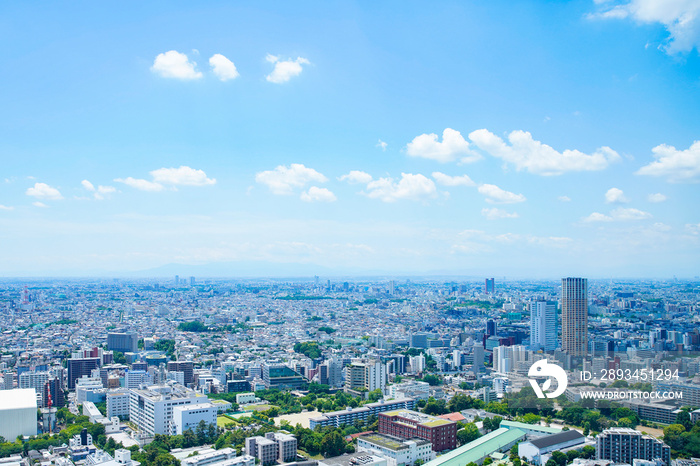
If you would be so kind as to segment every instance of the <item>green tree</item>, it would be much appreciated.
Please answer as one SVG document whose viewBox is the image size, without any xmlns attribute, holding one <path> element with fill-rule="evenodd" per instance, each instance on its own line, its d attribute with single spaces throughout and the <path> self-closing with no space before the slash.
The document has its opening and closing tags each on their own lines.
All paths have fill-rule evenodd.
<svg viewBox="0 0 700 466">
<path fill-rule="evenodd" d="M 477 439 L 481 436 L 478 427 L 473 423 L 468 423 L 461 429 L 457 433 L 457 439 L 462 446 Z"/>
<path fill-rule="evenodd" d="M 326 434 L 323 438 L 320 445 L 321 453 L 326 457 L 332 457 L 340 455 L 345 451 L 345 442 L 343 438 L 338 431 L 333 431 Z"/>
</svg>

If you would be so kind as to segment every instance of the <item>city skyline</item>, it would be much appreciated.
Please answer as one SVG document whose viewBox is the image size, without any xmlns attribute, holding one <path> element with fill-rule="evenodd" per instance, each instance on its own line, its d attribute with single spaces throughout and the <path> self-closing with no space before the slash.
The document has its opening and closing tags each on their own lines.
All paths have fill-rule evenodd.
<svg viewBox="0 0 700 466">
<path fill-rule="evenodd" d="M 380 5 L 338 4 L 207 3 L 203 5 L 148 4 L 128 12 L 112 2 L 93 5 L 3 5 L 0 37 L 15 45 L 0 52 L 6 67 L 2 95 L 0 210 L 2 277 L 133 276 L 379 276 L 566 277 L 692 278 L 700 275 L 700 214 L 697 208 L 700 177 L 700 59 L 699 8 L 688 1 L 668 10 L 659 1 L 599 2 L 581 0 L 559 4 L 543 2 L 436 3 L 424 8 L 392 2 Z"/>
</svg>

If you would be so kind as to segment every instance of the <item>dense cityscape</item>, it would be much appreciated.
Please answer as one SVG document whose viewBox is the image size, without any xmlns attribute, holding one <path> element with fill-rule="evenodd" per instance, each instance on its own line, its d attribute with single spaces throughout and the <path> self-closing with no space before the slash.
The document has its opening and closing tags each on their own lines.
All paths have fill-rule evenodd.
<svg viewBox="0 0 700 466">
<path fill-rule="evenodd" d="M 4 280 L 0 286 L 2 369 L 0 384 L 0 465 L 115 465 L 160 464 L 250 466 L 257 464 L 410 466 L 521 465 L 565 466 L 574 465 L 692 466 L 700 463 L 700 424 L 700 283 L 686 280 L 653 281 L 565 279 L 555 281 L 401 279 L 306 279 L 230 280 L 175 276 L 169 280 L 143 279 Z M 567 378 L 537 377 L 534 367 L 561 367 Z"/>
</svg>

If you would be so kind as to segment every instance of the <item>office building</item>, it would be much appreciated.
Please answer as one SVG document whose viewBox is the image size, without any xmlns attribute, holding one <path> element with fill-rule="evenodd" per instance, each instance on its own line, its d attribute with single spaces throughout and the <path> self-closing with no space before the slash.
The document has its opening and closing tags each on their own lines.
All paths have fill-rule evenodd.
<svg viewBox="0 0 700 466">
<path fill-rule="evenodd" d="M 194 380 L 194 363 L 191 361 L 170 361 L 166 363 L 168 372 L 172 371 L 183 372 L 183 379 L 185 387 L 190 387 Z"/>
<path fill-rule="evenodd" d="M 495 279 L 493 278 L 489 278 L 485 279 L 485 293 L 489 294 L 493 294 L 495 291 Z"/>
<path fill-rule="evenodd" d="M 86 358 L 71 358 L 67 360 L 68 376 L 67 386 L 70 391 L 75 389 L 76 380 L 83 377 L 83 376 L 90 377 L 93 370 L 100 367 L 100 357 L 88 357 Z"/>
<path fill-rule="evenodd" d="M 48 406 L 50 400 L 52 408 L 53 407 L 59 408 L 65 406 L 65 395 L 62 384 L 60 379 L 56 378 L 49 378 L 49 379 L 44 386 L 43 391 L 43 398 L 45 406 Z"/>
<path fill-rule="evenodd" d="M 286 365 L 280 363 L 278 364 L 262 364 L 262 378 L 266 388 L 295 389 L 305 389 L 307 386 L 307 380 L 300 374 Z"/>
<path fill-rule="evenodd" d="M 581 357 L 586 355 L 586 351 L 588 342 L 588 312 L 587 279 L 583 278 L 564 278 L 562 281 L 562 350 L 569 355 Z"/>
<path fill-rule="evenodd" d="M 36 391 L 32 388 L 20 389 L 4 390 L 0 391 L 0 436 L 8 440 L 15 440 L 19 435 L 26 436 L 35 436 L 37 433 L 37 398 Z"/>
<path fill-rule="evenodd" d="M 384 412 L 379 414 L 379 425 L 378 430 L 380 434 L 384 434 L 405 439 L 418 438 L 429 441 L 432 445 L 432 449 L 437 452 L 454 449 L 457 444 L 456 434 L 457 430 L 457 423 L 437 417 L 409 410 L 397 410 L 395 411 Z"/>
<path fill-rule="evenodd" d="M 557 306 L 556 302 L 541 300 L 534 300 L 529 303 L 530 317 L 530 347 L 534 350 L 554 351 L 557 347 L 557 313 L 556 315 Z"/>
<path fill-rule="evenodd" d="M 122 389 L 108 392 L 106 395 L 106 400 L 107 418 L 110 419 L 114 417 L 126 418 L 129 414 L 129 404 L 130 395 L 129 390 Z"/>
<path fill-rule="evenodd" d="M 491 319 L 490 318 L 487 322 L 486 327 L 486 335 L 489 336 L 495 336 L 497 333 L 497 326 L 495 321 Z"/>
<path fill-rule="evenodd" d="M 108 333 L 107 340 L 107 346 L 109 350 L 123 353 L 130 352 L 134 353 L 138 351 L 138 337 L 136 333 L 132 332 L 119 333 L 115 332 L 116 333 Z"/>
<path fill-rule="evenodd" d="M 666 465 L 670 465 L 670 447 L 661 441 L 649 435 L 645 435 L 638 431 L 628 428 L 617 427 L 607 429 L 597 435 L 596 442 L 596 458 L 601 459 L 610 460 L 616 463 L 623 463 L 632 464 L 634 459 L 642 459 L 650 461 L 657 459 L 661 459 Z"/>
</svg>

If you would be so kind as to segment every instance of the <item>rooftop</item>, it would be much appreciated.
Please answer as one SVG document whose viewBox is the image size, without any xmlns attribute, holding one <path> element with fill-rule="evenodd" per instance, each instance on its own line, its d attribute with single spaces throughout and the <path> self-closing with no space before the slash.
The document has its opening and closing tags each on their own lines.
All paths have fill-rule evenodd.
<svg viewBox="0 0 700 466">
<path fill-rule="evenodd" d="M 367 435 L 363 435 L 359 438 L 370 442 L 376 445 L 395 451 L 406 449 L 410 447 L 406 444 L 406 440 L 400 439 L 387 435 L 375 433 Z M 417 439 L 410 439 L 419 445 L 430 443 L 424 440 L 415 438 Z"/>
<path fill-rule="evenodd" d="M 498 450 L 504 446 L 516 441 L 525 437 L 525 432 L 519 429 L 515 428 L 510 429 L 502 427 L 467 444 L 426 463 L 425 466 L 463 466 L 471 462 L 477 463 L 483 458 Z"/>
<path fill-rule="evenodd" d="M 575 430 L 566 431 L 532 440 L 530 443 L 536 447 L 541 449 L 562 443 L 567 442 L 578 439 L 584 439 L 584 436 L 579 432 Z"/>
<path fill-rule="evenodd" d="M 37 401 L 35 389 L 32 388 L 28 389 L 22 389 L 4 390 L 0 391 L 0 410 L 4 410 L 30 408 L 37 409 Z"/>
</svg>

